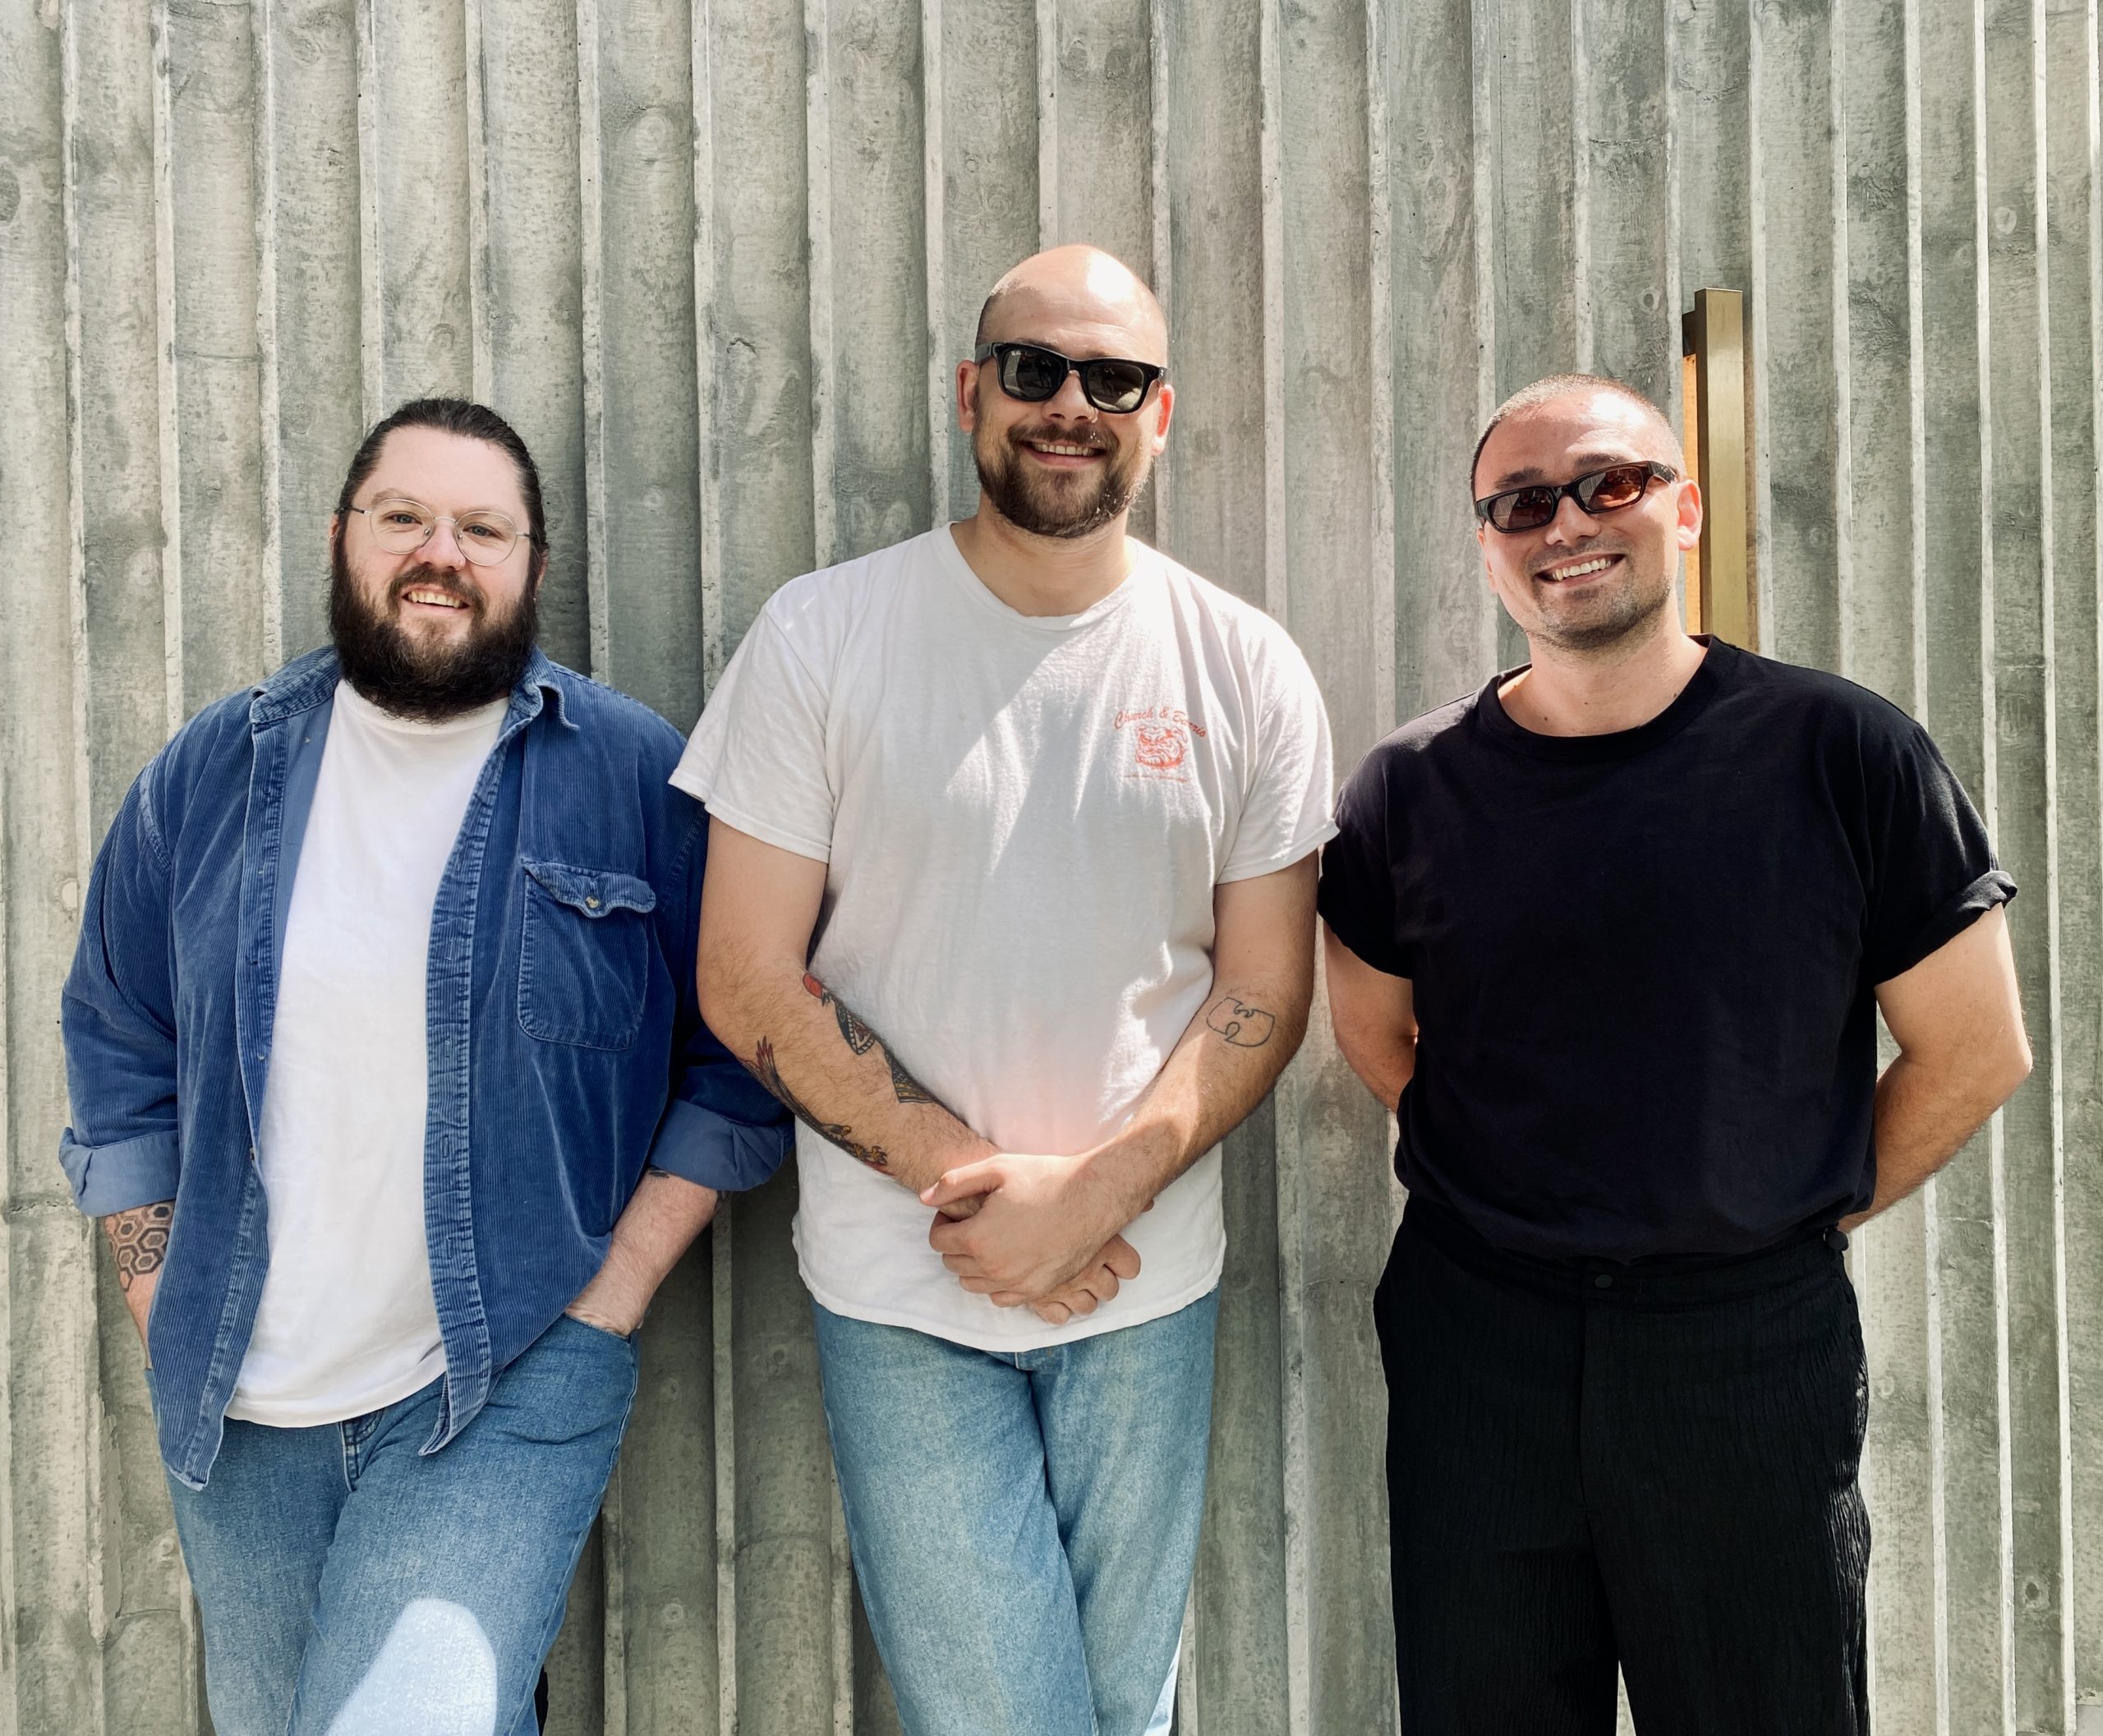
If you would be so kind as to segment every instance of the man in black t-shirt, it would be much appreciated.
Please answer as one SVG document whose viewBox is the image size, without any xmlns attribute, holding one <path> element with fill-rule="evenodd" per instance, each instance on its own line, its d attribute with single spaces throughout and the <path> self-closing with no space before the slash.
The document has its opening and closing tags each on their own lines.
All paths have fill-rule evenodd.
<svg viewBox="0 0 2103 1736">
<path fill-rule="evenodd" d="M 1857 1477 L 1868 1391 L 1844 1232 L 1922 1184 L 2020 1084 L 2030 1065 L 2002 906 L 2013 894 L 1976 813 L 1923 730 L 1866 689 L 1682 631 L 1673 583 L 1702 511 L 1668 423 L 1651 403 L 1616 381 L 1562 375 L 1518 393 L 1493 417 L 1476 453 L 1478 533 L 1490 587 L 1528 638 L 1532 661 L 1399 730 L 1374 749 L 1344 789 L 1320 887 L 1332 1015 L 1345 1057 L 1401 1123 L 1396 1162 L 1410 1200 L 1374 1305 L 1391 1399 L 1387 1467 L 1402 1726 L 1412 1736 L 1611 1733 L 1618 1666 L 1643 1736 L 1820 1736 L 1867 1731 L 1863 1593 L 1870 1538 Z M 1877 1076 L 1878 1009 L 1898 1052 Z"/>
</svg>

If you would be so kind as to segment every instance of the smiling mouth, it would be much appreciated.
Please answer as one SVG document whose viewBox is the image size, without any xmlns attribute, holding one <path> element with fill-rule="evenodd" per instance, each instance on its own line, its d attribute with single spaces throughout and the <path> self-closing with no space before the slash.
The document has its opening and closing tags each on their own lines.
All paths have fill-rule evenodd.
<svg viewBox="0 0 2103 1736">
<path fill-rule="evenodd" d="M 1024 440 L 1019 443 L 1028 451 L 1041 458 L 1051 458 L 1070 461 L 1093 459 L 1105 456 L 1106 449 L 1099 444 L 1079 442 L 1067 442 Z"/>
<path fill-rule="evenodd" d="M 1589 578 L 1608 570 L 1622 558 L 1618 554 L 1604 554 L 1580 560 L 1542 569 L 1533 575 L 1539 582 L 1558 584 Z"/>
<path fill-rule="evenodd" d="M 467 600 L 452 592 L 426 587 L 412 587 L 402 594 L 402 602 L 458 611 L 467 611 L 471 606 Z"/>
</svg>

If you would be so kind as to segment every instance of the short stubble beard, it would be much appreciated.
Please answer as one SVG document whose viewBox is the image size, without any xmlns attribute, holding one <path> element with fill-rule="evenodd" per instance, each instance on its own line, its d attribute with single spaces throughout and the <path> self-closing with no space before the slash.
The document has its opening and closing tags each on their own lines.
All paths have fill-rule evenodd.
<svg viewBox="0 0 2103 1736">
<path fill-rule="evenodd" d="M 1017 427 L 998 437 L 982 422 L 973 435 L 973 454 L 980 485 L 997 513 L 1019 530 L 1045 537 L 1070 540 L 1086 536 L 1118 519 L 1143 490 L 1149 472 L 1145 442 L 1135 440 L 1121 457 L 1115 444 L 1100 441 L 1107 459 L 1092 492 L 1079 487 L 1065 489 L 1053 475 L 1033 475 L 1023 450 L 1025 440 L 1079 444 L 1074 436 L 1046 428 Z"/>
<path fill-rule="evenodd" d="M 1544 607 L 1530 636 L 1538 636 L 1560 650 L 1581 654 L 1594 654 L 1617 648 L 1651 628 L 1664 610 L 1672 594 L 1669 582 L 1646 595 L 1633 570 L 1629 550 L 1602 550 L 1605 553 L 1618 553 L 1631 567 L 1627 581 L 1618 595 L 1605 600 L 1604 612 L 1580 624 L 1564 625 L 1553 621 Z M 1553 586 L 1529 573 L 1528 586 Z"/>
<path fill-rule="evenodd" d="M 393 715 L 418 721 L 440 722 L 512 693 L 531 661 L 537 635 L 537 581 L 530 583 L 516 605 L 504 615 L 493 615 L 486 592 L 477 583 L 420 563 L 389 582 L 382 606 L 376 610 L 350 571 L 340 531 L 332 546 L 329 622 L 342 674 L 366 699 Z M 406 590 L 432 587 L 464 599 L 472 614 L 470 631 L 456 643 L 418 642 L 393 613 Z"/>
</svg>

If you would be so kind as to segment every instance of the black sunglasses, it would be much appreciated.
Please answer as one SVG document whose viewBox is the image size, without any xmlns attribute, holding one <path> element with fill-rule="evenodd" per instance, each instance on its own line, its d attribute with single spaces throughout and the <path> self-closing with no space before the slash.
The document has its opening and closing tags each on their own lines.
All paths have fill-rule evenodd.
<svg viewBox="0 0 2103 1736">
<path fill-rule="evenodd" d="M 1097 410 L 1125 415 L 1139 408 L 1153 385 L 1165 371 L 1161 366 L 1121 358 L 1093 358 L 1076 361 L 1043 346 L 1005 341 L 980 345 L 973 359 L 979 364 L 996 357 L 999 384 L 1005 394 L 1021 402 L 1040 403 L 1055 397 L 1070 373 L 1079 372 L 1084 396 Z"/>
<path fill-rule="evenodd" d="M 1571 498 L 1586 514 L 1594 516 L 1627 508 L 1643 497 L 1651 481 L 1672 481 L 1678 474 L 1669 467 L 1654 461 L 1641 461 L 1615 465 L 1576 478 L 1563 485 L 1535 484 L 1507 490 L 1475 501 L 1475 515 L 1502 532 L 1514 533 L 1540 528 L 1553 520 L 1563 497 Z"/>
</svg>

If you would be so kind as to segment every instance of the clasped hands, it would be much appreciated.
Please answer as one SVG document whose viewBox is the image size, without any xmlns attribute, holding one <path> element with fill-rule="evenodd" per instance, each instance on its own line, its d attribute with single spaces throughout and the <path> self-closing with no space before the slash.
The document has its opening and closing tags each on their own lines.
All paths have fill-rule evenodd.
<svg viewBox="0 0 2103 1736">
<path fill-rule="evenodd" d="M 1120 1232 L 1134 1214 L 1111 1193 L 1088 1157 L 1000 1153 L 950 1171 L 918 1197 L 937 1211 L 927 1240 L 966 1290 L 1004 1307 L 1025 1305 L 1055 1327 L 1093 1311 L 1140 1271 L 1140 1256 Z"/>
</svg>

